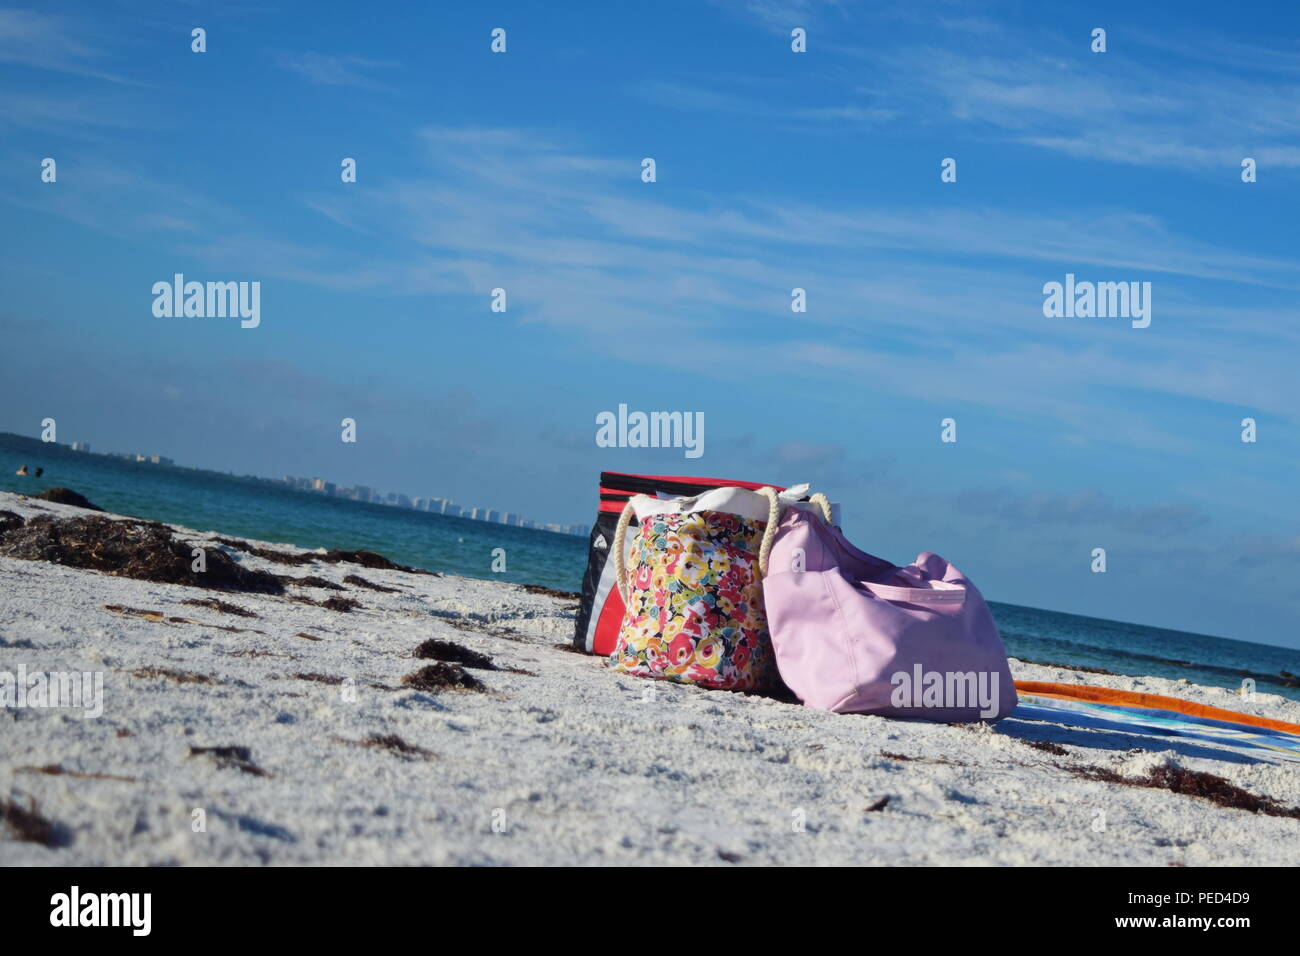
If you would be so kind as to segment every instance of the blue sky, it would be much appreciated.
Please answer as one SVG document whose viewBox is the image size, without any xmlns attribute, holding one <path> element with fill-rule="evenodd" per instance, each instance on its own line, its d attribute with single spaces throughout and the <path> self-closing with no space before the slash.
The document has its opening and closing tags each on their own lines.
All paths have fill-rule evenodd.
<svg viewBox="0 0 1300 956">
<path fill-rule="evenodd" d="M 0 429 L 35 435 L 44 416 L 57 418 L 61 440 L 160 453 L 188 464 L 259 474 L 312 474 L 521 512 L 541 520 L 591 521 L 600 468 L 813 483 L 844 503 L 847 533 L 864 548 L 904 562 L 923 549 L 944 553 L 995 599 L 1300 647 L 1300 529 L 1297 524 L 1300 142 L 1300 9 L 1293 4 L 1161 4 L 750 2 L 623 4 L 193 4 L 106 0 L 0 9 L 0 213 L 4 218 Z M 153 317 L 151 286 L 179 271 L 191 279 L 261 281 L 262 324 Z M 596 447 L 595 415 L 618 406 L 705 412 L 705 454 Z M 1083 280 L 1152 282 L 1153 323 L 1043 317 L 1043 285 L 1070 272 Z M 358 420 L 358 444 L 338 441 L 343 416 Z M 492 288 L 508 289 L 508 313 L 489 311 Z M 791 28 L 807 29 L 808 53 L 790 52 Z M 958 442 L 939 442 L 942 418 L 958 420 Z M 958 160 L 958 182 L 940 183 L 942 158 Z M 807 289 L 808 312 L 791 313 L 790 289 Z M 341 158 L 357 159 L 358 182 L 340 182 Z M 507 53 L 489 52 L 492 28 L 507 29 Z M 58 183 L 39 181 L 45 156 L 58 160 Z M 1239 440 L 1245 416 L 1258 419 L 1258 443 Z M 208 52 L 190 52 L 192 28 L 207 29 Z M 1092 28 L 1107 29 L 1107 53 L 1090 52 Z M 1241 182 L 1241 159 L 1258 160 L 1258 182 Z M 1107 549 L 1108 573 L 1090 572 L 1094 547 Z M 645 156 L 656 159 L 658 182 L 640 181 Z"/>
</svg>

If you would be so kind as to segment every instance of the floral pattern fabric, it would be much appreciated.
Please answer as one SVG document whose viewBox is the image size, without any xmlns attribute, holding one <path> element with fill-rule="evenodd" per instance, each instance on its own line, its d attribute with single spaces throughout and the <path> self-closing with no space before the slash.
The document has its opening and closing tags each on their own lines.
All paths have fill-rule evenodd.
<svg viewBox="0 0 1300 956">
<path fill-rule="evenodd" d="M 611 663 L 616 670 L 633 675 L 696 684 L 716 689 L 749 690 L 767 687 L 775 672 L 775 660 L 766 623 L 758 565 L 758 552 L 766 522 L 714 511 L 647 516 L 636 535 L 628 568 L 629 601 Z"/>
</svg>

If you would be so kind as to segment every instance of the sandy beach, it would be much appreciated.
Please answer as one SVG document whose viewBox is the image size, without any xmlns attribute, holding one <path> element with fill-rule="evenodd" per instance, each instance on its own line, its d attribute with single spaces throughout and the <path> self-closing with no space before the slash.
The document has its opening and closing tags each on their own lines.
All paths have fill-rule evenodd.
<svg viewBox="0 0 1300 956">
<path fill-rule="evenodd" d="M 1300 806 L 1300 765 L 1257 760 L 1211 743 L 1155 738 L 1010 718 L 993 726 L 925 724 L 819 712 L 782 700 L 649 682 L 618 675 L 570 646 L 576 600 L 516 585 L 303 558 L 289 547 L 174 527 L 182 542 L 229 555 L 241 568 L 315 580 L 286 586 L 283 594 L 240 593 L 130 579 L 43 561 L 0 557 L 0 671 L 103 672 L 103 716 L 88 718 L 75 709 L 9 708 L 0 712 L 0 795 L 49 823 L 43 839 L 25 839 L 0 825 L 0 865 L 355 864 L 808 864 L 1291 865 L 1300 857 L 1300 819 L 1236 808 L 1169 790 L 1110 781 L 1143 779 L 1160 766 L 1207 772 L 1285 809 Z M 1086 683 L 1162 694 L 1300 723 L 1300 704 L 1262 692 L 1247 702 L 1226 690 L 1167 680 L 1110 676 L 1012 661 L 1016 679 Z M 86 516 L 83 509 L 3 493 L 0 508 L 25 518 Z M 288 556 L 295 565 L 257 556 L 252 549 Z"/>
</svg>

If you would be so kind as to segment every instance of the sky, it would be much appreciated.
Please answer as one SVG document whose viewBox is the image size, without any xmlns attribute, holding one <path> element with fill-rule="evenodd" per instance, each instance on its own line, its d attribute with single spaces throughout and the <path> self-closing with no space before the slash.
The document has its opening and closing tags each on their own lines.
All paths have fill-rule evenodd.
<svg viewBox="0 0 1300 956">
<path fill-rule="evenodd" d="M 175 3 L 99 0 L 0 8 L 0 377 L 0 429 L 33 436 L 53 416 L 60 441 L 170 456 L 182 464 L 257 475 L 310 475 L 513 511 L 544 521 L 591 522 L 600 469 L 811 484 L 843 504 L 845 533 L 860 547 L 904 564 L 923 550 L 944 554 L 991 599 L 1300 648 L 1297 361 L 1300 350 L 1300 6 L 1289 3 L 897 3 L 801 0 L 628 3 Z M 179 272 L 189 280 L 261 282 L 261 322 L 154 316 L 152 286 Z M 599 447 L 596 417 L 619 408 L 704 413 L 704 451 Z M 1044 285 L 1077 281 L 1151 283 L 1151 319 L 1044 316 Z M 357 421 L 357 442 L 340 441 L 342 418 Z M 356 182 L 342 182 L 342 159 L 356 160 Z M 1256 420 L 1256 442 L 1242 442 L 1243 418 Z M 44 158 L 56 160 L 57 181 L 41 181 Z M 192 29 L 206 30 L 206 52 L 192 51 Z M 792 311 L 792 289 L 805 289 L 807 311 Z M 506 289 L 506 312 L 491 310 L 495 288 Z M 1243 158 L 1256 161 L 1256 182 L 1243 182 Z M 805 30 L 806 52 L 791 50 L 793 29 Z"/>
</svg>

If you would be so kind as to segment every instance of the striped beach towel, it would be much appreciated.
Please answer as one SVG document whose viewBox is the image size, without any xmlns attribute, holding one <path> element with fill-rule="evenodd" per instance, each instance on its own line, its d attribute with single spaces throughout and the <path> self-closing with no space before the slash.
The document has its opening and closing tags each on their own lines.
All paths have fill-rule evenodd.
<svg viewBox="0 0 1300 956">
<path fill-rule="evenodd" d="M 1300 725 L 1212 707 L 1176 698 L 1082 685 L 1016 681 L 1019 703 L 1011 717 L 1152 736 L 1168 736 L 1200 740 L 1246 753 L 1256 758 L 1300 762 Z"/>
</svg>

